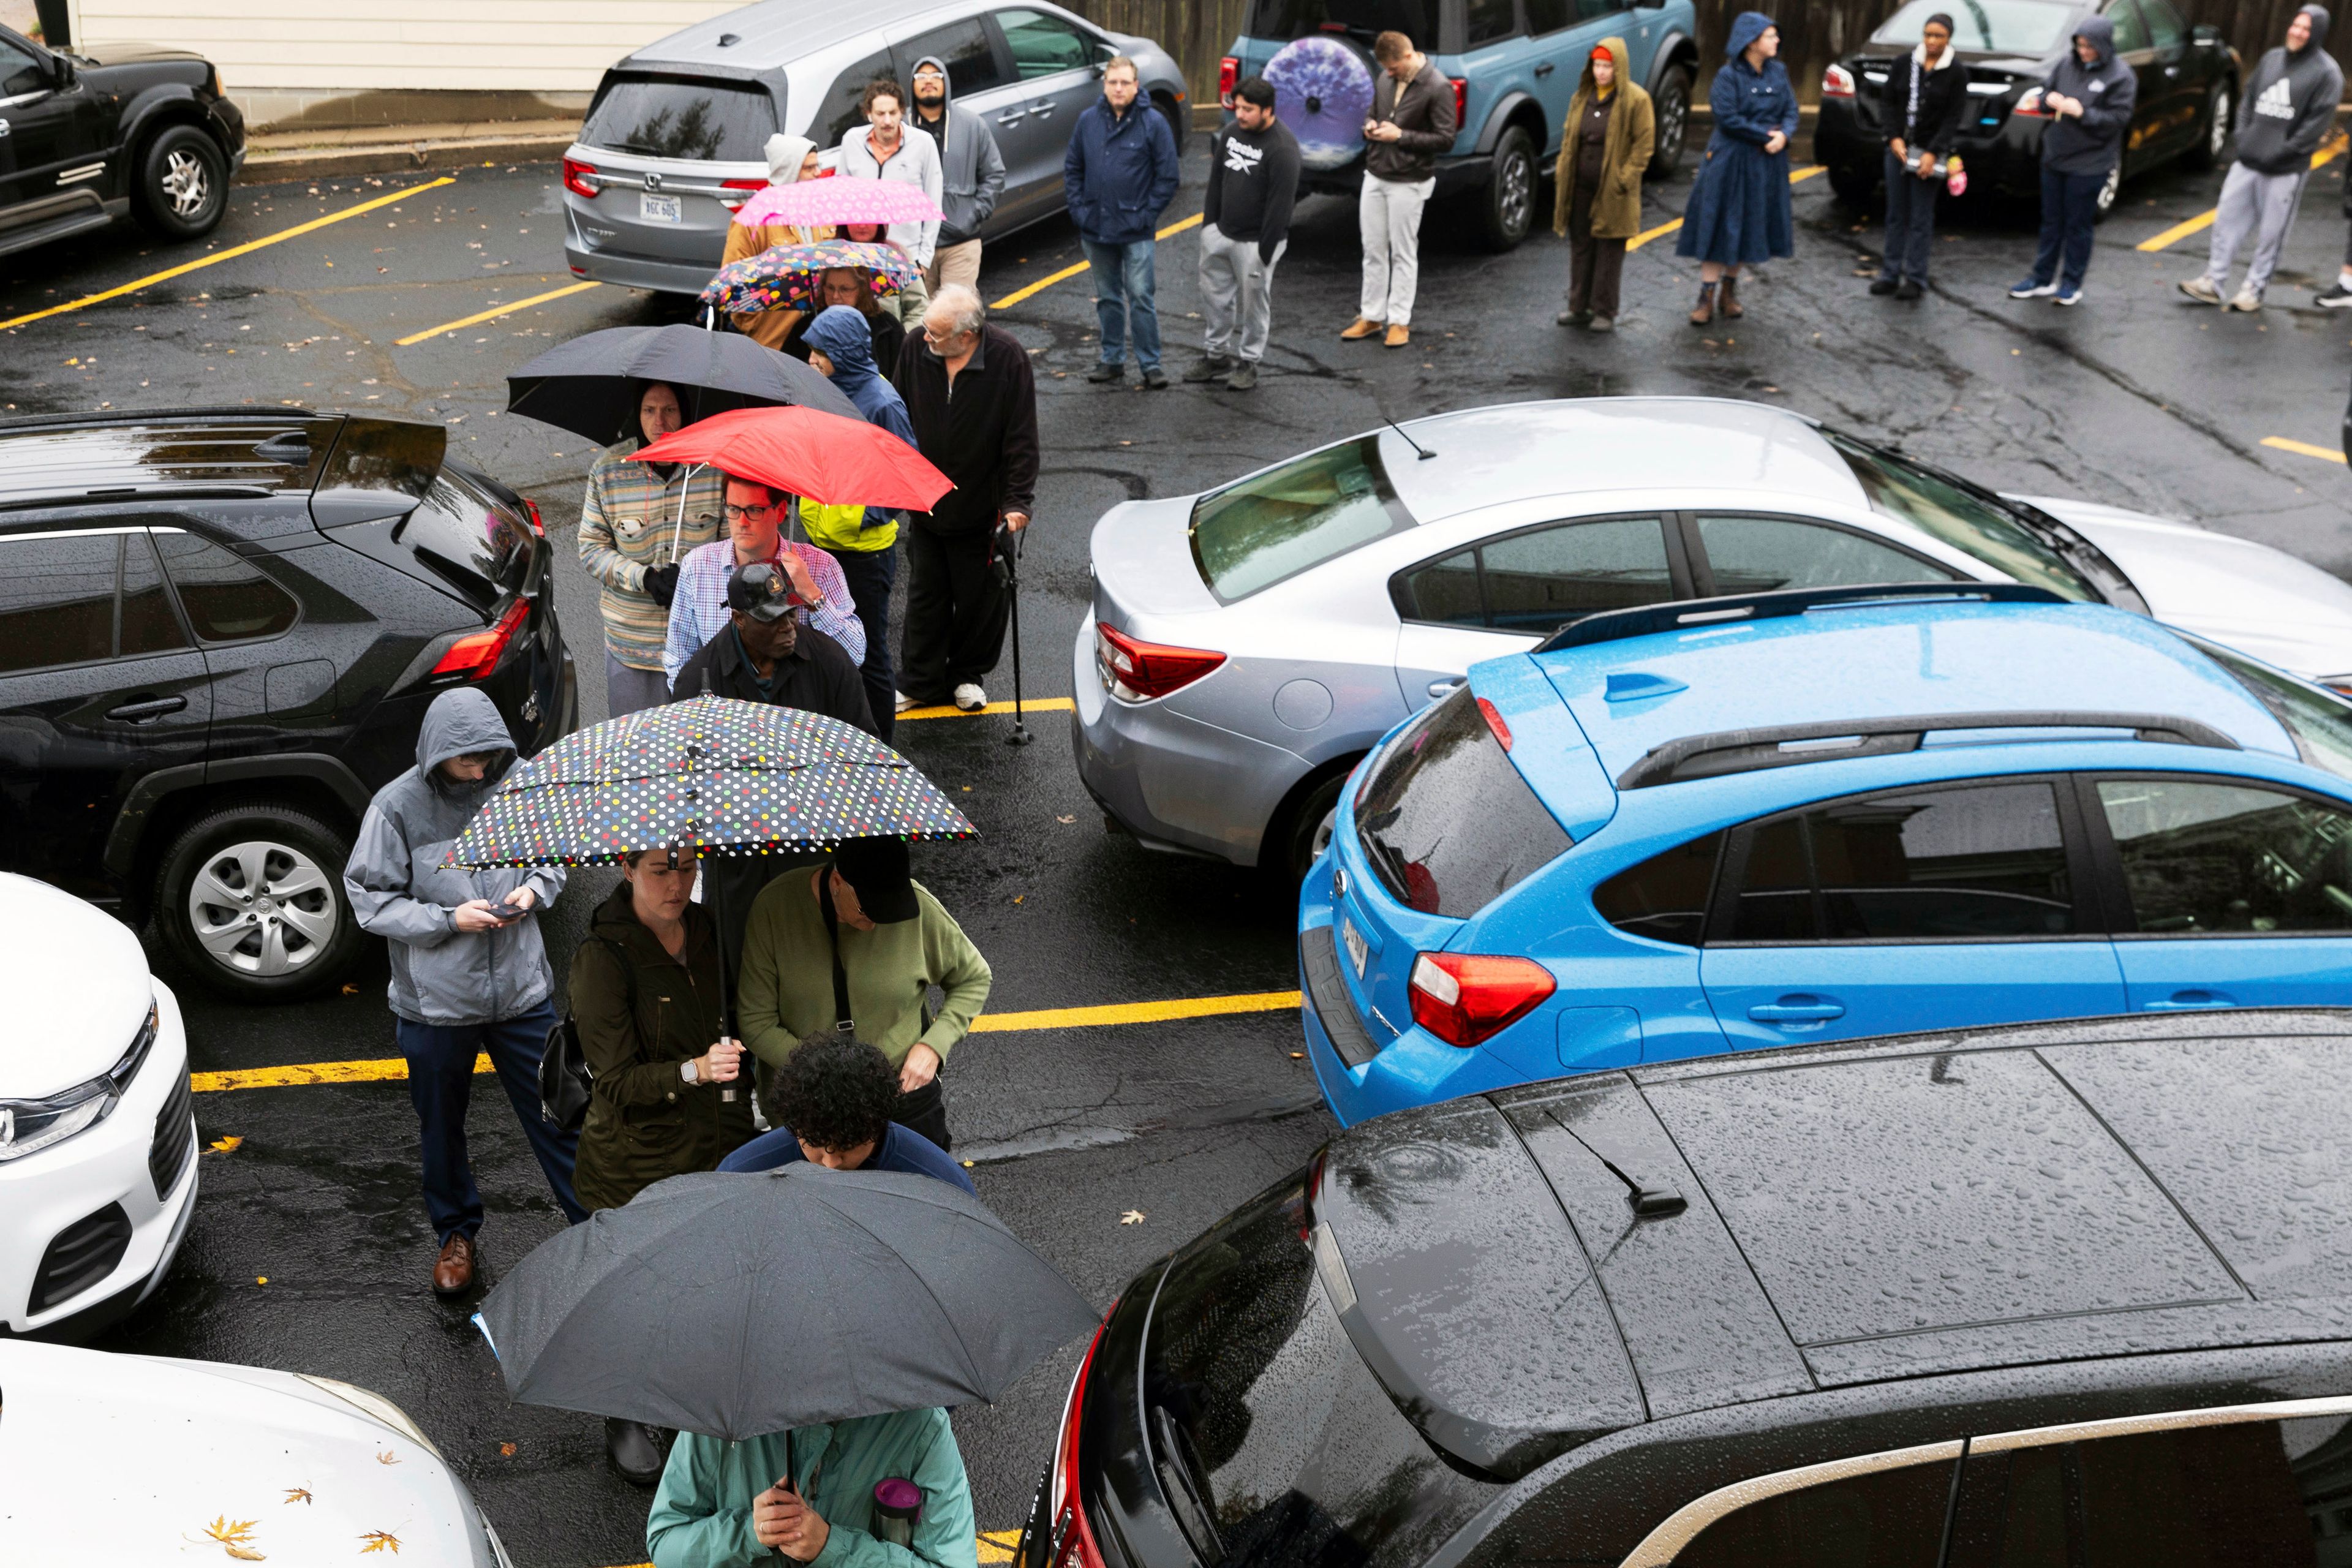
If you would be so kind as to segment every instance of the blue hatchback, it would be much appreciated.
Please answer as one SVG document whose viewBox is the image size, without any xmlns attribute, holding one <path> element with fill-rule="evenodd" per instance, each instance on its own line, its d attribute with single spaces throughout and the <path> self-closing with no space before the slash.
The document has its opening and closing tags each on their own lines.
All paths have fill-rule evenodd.
<svg viewBox="0 0 2352 1568">
<path fill-rule="evenodd" d="M 2330 692 L 2141 617 L 2017 585 L 1919 585 L 1787 593 L 1661 605 L 1585 617 L 1533 651 L 1475 665 L 1465 686 L 1394 730 L 1357 770 L 1300 900 L 1300 959 L 1310 1060 L 1340 1121 L 1571 1071 L 1841 1037 L 2066 1016 L 2352 1001 L 2352 707 Z"/>
</svg>

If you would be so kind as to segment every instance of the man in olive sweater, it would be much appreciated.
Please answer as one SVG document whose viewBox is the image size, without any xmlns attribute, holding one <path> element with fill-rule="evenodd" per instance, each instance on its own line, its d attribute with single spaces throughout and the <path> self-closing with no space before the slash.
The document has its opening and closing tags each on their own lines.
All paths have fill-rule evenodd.
<svg viewBox="0 0 2352 1568">
<path fill-rule="evenodd" d="M 894 1120 L 946 1150 L 951 1147 L 939 1074 L 949 1051 L 967 1033 L 987 1000 L 992 979 L 989 964 L 932 895 L 911 879 L 906 840 L 877 837 L 845 840 L 829 862 L 808 875 L 791 873 L 768 885 L 753 907 L 742 952 L 738 1014 L 744 1045 L 762 1062 L 780 1066 L 807 1035 L 841 1028 L 878 1047 L 899 1072 L 901 1100 Z M 926 1017 L 929 989 L 935 984 L 946 994 L 938 1016 Z M 836 956 L 847 995 L 845 1016 L 835 984 Z"/>
</svg>

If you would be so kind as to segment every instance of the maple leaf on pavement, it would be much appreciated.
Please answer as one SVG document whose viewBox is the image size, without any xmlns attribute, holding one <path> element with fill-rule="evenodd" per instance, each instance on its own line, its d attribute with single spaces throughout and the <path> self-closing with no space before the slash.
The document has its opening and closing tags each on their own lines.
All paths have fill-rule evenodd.
<svg viewBox="0 0 2352 1568">
<path fill-rule="evenodd" d="M 224 1514 L 205 1528 L 205 1534 L 225 1544 L 238 1544 L 249 1539 L 257 1521 L 228 1521 Z"/>
<path fill-rule="evenodd" d="M 377 1452 L 375 1457 L 378 1463 L 388 1466 L 395 1465 L 401 1462 L 390 1450 Z"/>
<path fill-rule="evenodd" d="M 312 1495 L 309 1489 L 301 1488 L 287 1489 L 284 1501 L 288 1504 L 299 1501 L 307 1505 L 312 1503 Z"/>
<path fill-rule="evenodd" d="M 1120 1217 L 1120 1222 L 1123 1226 L 1139 1225 L 1145 1222 L 1147 1216 L 1143 1211 L 1131 1208 L 1123 1212 Z"/>
<path fill-rule="evenodd" d="M 359 1539 L 367 1543 L 362 1547 L 362 1554 L 376 1552 L 388 1549 L 394 1554 L 399 1554 L 401 1544 L 397 1537 L 389 1531 L 373 1531 L 363 1534 Z"/>
</svg>

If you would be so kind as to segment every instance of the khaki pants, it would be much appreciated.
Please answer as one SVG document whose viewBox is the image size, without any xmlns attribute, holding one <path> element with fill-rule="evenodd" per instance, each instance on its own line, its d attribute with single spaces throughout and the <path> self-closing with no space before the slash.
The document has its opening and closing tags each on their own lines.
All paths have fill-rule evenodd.
<svg viewBox="0 0 2352 1568">
<path fill-rule="evenodd" d="M 1360 236 L 1363 256 L 1360 316 L 1365 321 L 1394 326 L 1410 325 L 1417 286 L 1419 230 L 1423 211 L 1434 191 L 1435 178 L 1409 183 L 1386 181 L 1368 174 L 1364 178 L 1360 204 Z"/>
<path fill-rule="evenodd" d="M 923 275 L 919 273 L 906 288 L 895 295 L 877 295 L 877 303 L 882 310 L 902 323 L 910 332 L 919 331 L 929 299 L 929 290 Z"/>
<path fill-rule="evenodd" d="M 937 248 L 932 264 L 926 270 L 926 282 L 933 292 L 944 285 L 958 285 L 976 289 L 982 258 L 983 241 L 975 239 Z"/>
</svg>

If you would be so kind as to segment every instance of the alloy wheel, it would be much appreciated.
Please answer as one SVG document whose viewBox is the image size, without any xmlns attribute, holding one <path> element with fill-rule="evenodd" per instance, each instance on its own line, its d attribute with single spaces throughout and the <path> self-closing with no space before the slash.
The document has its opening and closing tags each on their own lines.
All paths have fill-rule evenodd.
<svg viewBox="0 0 2352 1568">
<path fill-rule="evenodd" d="M 256 840 L 224 846 L 206 858 L 191 880 L 184 910 L 191 932 L 211 960 L 236 974 L 268 978 L 300 971 L 328 951 L 337 931 L 341 910 L 330 875 L 303 852 L 279 843 Z"/>
<path fill-rule="evenodd" d="M 2103 216 L 2109 212 L 2115 205 L 2120 187 L 2120 164 L 2111 168 L 2097 195 L 2095 206 L 2097 213 Z"/>
<path fill-rule="evenodd" d="M 2226 86 L 2215 89 L 2209 112 L 2208 142 L 2207 152 L 2210 158 L 2218 163 L 2224 153 L 2230 133 L 2232 101 L 2230 90 Z"/>
<path fill-rule="evenodd" d="M 194 152 L 186 148 L 175 148 L 167 154 L 164 173 L 159 183 L 161 190 L 174 215 L 184 219 L 193 218 L 202 212 L 211 196 L 210 178 L 203 162 Z"/>
<path fill-rule="evenodd" d="M 1503 229 L 1513 237 L 1524 237 L 1531 222 L 1533 180 L 1532 161 L 1523 153 L 1514 153 L 1497 173 L 1497 209 Z"/>
<path fill-rule="evenodd" d="M 1659 107 L 1653 163 L 1671 169 L 1678 161 L 1686 133 L 1688 110 L 1687 91 L 1680 87 L 1677 77 L 1675 82 L 1664 95 L 1664 103 Z"/>
</svg>

